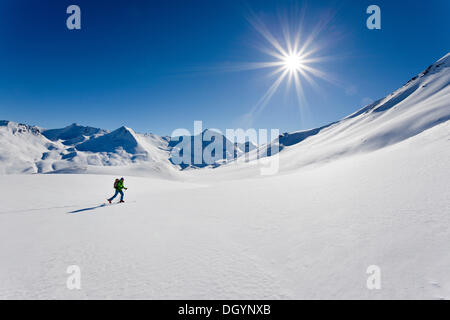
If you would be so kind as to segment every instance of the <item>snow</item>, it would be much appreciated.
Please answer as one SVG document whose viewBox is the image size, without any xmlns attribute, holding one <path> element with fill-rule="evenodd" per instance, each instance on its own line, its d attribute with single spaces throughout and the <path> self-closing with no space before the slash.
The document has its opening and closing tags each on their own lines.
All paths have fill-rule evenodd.
<svg viewBox="0 0 450 320">
<path fill-rule="evenodd" d="M 211 129 L 206 129 L 199 134 L 194 136 L 170 137 L 168 146 L 170 149 L 170 161 L 180 167 L 182 170 L 192 168 L 196 169 L 208 167 L 215 168 L 235 159 L 253 150 L 256 150 L 257 146 L 251 141 L 239 142 L 230 140 L 237 140 L 236 137 L 227 137 L 217 130 Z M 210 163 L 212 159 L 208 159 L 209 161 L 202 160 L 200 163 L 196 163 L 194 154 L 195 154 L 196 141 L 200 142 L 198 144 L 201 148 L 202 155 L 207 150 L 209 155 L 212 151 L 207 149 L 212 147 L 213 142 L 220 141 L 222 150 L 215 150 L 218 152 L 217 157 L 221 158 L 213 163 Z M 183 163 L 179 164 L 174 160 L 174 157 L 182 157 L 179 146 L 185 139 L 188 140 L 191 148 L 188 151 L 190 155 L 190 164 Z"/>
<path fill-rule="evenodd" d="M 122 127 L 110 133 L 105 130 L 73 124 L 65 128 L 48 130 L 7 121 L 0 121 L 0 174 L 37 173 L 94 173 L 113 174 L 118 171 L 124 171 L 141 175 L 157 176 L 168 178 L 177 174 L 177 168 L 170 163 L 169 156 L 168 141 L 164 138 L 149 134 L 137 134 L 130 128 Z"/>
<path fill-rule="evenodd" d="M 449 53 L 422 73 L 391 94 L 341 120 L 319 128 L 284 134 L 272 143 L 249 153 L 248 158 L 255 160 L 261 154 L 266 155 L 265 149 L 272 150 L 280 149 L 279 161 L 281 172 L 295 171 L 309 165 L 314 165 L 365 152 L 372 152 L 408 139 L 450 119 L 450 55 Z M 253 162 L 246 166 L 237 161 L 237 165 L 232 162 L 226 165 L 226 170 L 232 174 L 239 171 L 246 176 L 250 174 L 249 167 L 253 166 L 253 175 L 259 174 L 259 168 Z"/>
<path fill-rule="evenodd" d="M 38 170 L 39 161 L 46 155 L 50 155 L 54 149 L 58 149 L 58 144 L 50 141 L 41 135 L 39 128 L 7 121 L 0 121 L 0 174 L 17 173 L 37 172 Z"/>
<path fill-rule="evenodd" d="M 0 214 L 0 298 L 53 298 L 86 299 L 100 298 L 191 299 L 368 298 L 418 298 L 433 299 L 450 298 L 449 250 L 450 228 L 448 185 L 450 179 L 449 160 L 450 123 L 446 122 L 406 141 L 375 152 L 342 159 L 316 167 L 309 167 L 294 173 L 265 178 L 223 180 L 211 178 L 203 183 L 132 177 L 126 177 L 126 204 L 101 207 L 101 200 L 112 194 L 113 175 L 3 175 L 0 193 L 6 194 Z M 382 289 L 373 291 L 366 289 L 366 270 L 369 265 L 379 265 L 382 272 Z M 82 290 L 68 290 L 65 285 L 68 265 L 79 265 L 82 273 Z"/>
<path fill-rule="evenodd" d="M 118 171 L 116 167 L 126 167 L 141 174 L 145 167 L 152 175 L 158 174 L 162 177 L 177 175 L 178 169 L 230 166 L 244 158 L 254 160 L 267 154 L 274 154 L 278 148 L 282 154 L 281 171 L 295 170 L 300 167 L 351 155 L 362 152 L 370 152 L 405 140 L 450 119 L 450 55 L 447 54 L 393 93 L 367 106 L 343 119 L 319 128 L 284 134 L 270 144 L 258 146 L 231 141 L 221 134 L 215 138 L 222 139 L 224 151 L 221 159 L 212 164 L 201 163 L 195 165 L 192 154 L 191 164 L 174 165 L 172 157 L 180 139 L 147 134 L 140 134 L 127 127 L 122 127 L 111 132 L 105 130 L 73 124 L 65 128 L 48 130 L 33 129 L 14 130 L 10 129 L 21 125 L 9 122 L 0 126 L 0 154 L 6 154 L 0 161 L 0 172 L 5 174 L 16 173 L 99 173 L 111 174 Z M 207 148 L 211 142 L 203 140 L 202 149 Z M 206 130 L 201 133 L 202 138 L 208 133 L 215 130 Z M 246 166 L 238 167 L 247 172 Z M 191 147 L 195 138 L 191 136 Z M 12 153 L 10 146 L 15 145 Z M 12 161 L 15 156 L 18 161 Z M 22 125 L 26 128 L 33 127 Z"/>
<path fill-rule="evenodd" d="M 0 157 L 2 206 L 0 213 L 0 299 L 347 299 L 450 299 L 450 253 L 447 249 L 450 241 L 450 88 L 450 67 L 448 54 L 395 92 L 341 120 L 321 128 L 285 134 L 268 146 L 260 146 L 248 154 L 254 162 L 226 161 L 220 167 L 181 171 L 170 163 L 170 139 L 149 134 L 140 134 L 125 126 L 114 131 L 83 134 L 84 139 L 65 144 L 78 136 L 47 136 L 41 128 L 0 121 Z M 278 175 L 261 176 L 257 152 L 280 144 Z M 125 176 L 125 204 L 103 205 L 112 194 L 113 178 Z M 81 267 L 81 290 L 70 290 L 66 288 L 67 268 L 70 264 Z M 373 264 L 381 269 L 381 290 L 369 290 L 366 286 L 367 268 Z M 43 172 L 54 174 L 17 174 Z"/>
<path fill-rule="evenodd" d="M 35 127 L 7 121 L 0 121 L 0 135 L 2 143 L 0 147 L 0 152 L 6 155 L 0 159 L 0 173 L 6 174 L 29 173 L 99 173 L 112 174 L 125 167 L 128 172 L 137 172 L 140 176 L 145 168 L 150 175 L 157 173 L 163 177 L 174 176 L 179 169 L 192 168 L 199 168 L 208 166 L 217 167 L 236 156 L 240 156 L 256 148 L 252 142 L 234 144 L 225 137 L 220 135 L 223 140 L 223 158 L 212 164 L 205 163 L 186 165 L 175 165 L 172 161 L 173 152 L 177 147 L 179 138 L 162 137 L 148 133 L 144 134 L 136 133 L 130 128 L 124 126 L 111 132 L 102 129 L 82 126 L 74 124 L 61 129 L 42 129 Z M 210 145 L 211 141 L 204 141 L 203 149 Z M 10 146 L 14 146 L 12 153 Z M 187 137 L 193 140 L 195 137 Z"/>
<path fill-rule="evenodd" d="M 75 123 L 71 125 L 61 129 L 57 129 L 43 130 L 42 134 L 47 138 L 53 141 L 63 140 L 64 145 L 75 145 L 86 141 L 92 137 L 96 137 L 108 133 L 108 131 L 97 128 L 82 126 Z"/>
</svg>

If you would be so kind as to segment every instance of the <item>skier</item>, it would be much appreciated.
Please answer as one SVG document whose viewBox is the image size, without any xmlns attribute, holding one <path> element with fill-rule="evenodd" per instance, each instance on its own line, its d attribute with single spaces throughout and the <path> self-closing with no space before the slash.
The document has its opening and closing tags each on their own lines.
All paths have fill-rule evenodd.
<svg viewBox="0 0 450 320">
<path fill-rule="evenodd" d="M 123 197 L 124 197 L 123 189 L 127 190 L 126 186 L 125 188 L 124 185 L 124 179 L 123 176 L 120 180 L 118 179 L 115 180 L 114 185 L 115 193 L 111 198 L 107 199 L 109 203 L 120 193 L 121 197 L 119 203 L 124 203 Z"/>
</svg>

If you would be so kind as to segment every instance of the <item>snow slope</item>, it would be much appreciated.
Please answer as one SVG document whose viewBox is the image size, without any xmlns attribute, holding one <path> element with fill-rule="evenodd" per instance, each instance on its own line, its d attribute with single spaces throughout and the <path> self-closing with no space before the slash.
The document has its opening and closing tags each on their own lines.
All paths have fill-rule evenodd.
<svg viewBox="0 0 450 320">
<path fill-rule="evenodd" d="M 365 107 L 351 115 L 341 120 L 319 128 L 283 134 L 271 144 L 262 146 L 249 154 L 249 158 L 253 160 L 266 155 L 276 154 L 280 149 L 280 171 L 286 171 L 295 170 L 304 166 L 326 162 L 345 156 L 350 156 L 358 153 L 374 151 L 407 139 L 450 119 L 450 52 L 435 63 L 429 66 L 425 71 L 414 77 L 403 86 L 389 95 Z M 249 174 L 248 167 L 257 164 L 255 163 L 245 166 L 229 163 L 227 171 L 241 170 L 245 174 Z M 254 168 L 255 175 L 260 171 Z"/>
<path fill-rule="evenodd" d="M 243 142 L 231 141 L 230 139 L 236 137 L 227 137 L 220 133 L 219 131 L 211 129 L 206 129 L 199 134 L 194 136 L 170 137 L 168 148 L 170 148 L 170 161 L 183 170 L 189 168 L 203 168 L 207 167 L 216 168 L 228 162 L 238 158 L 251 151 L 256 149 L 256 145 L 250 141 Z M 183 162 L 181 163 L 174 162 L 174 157 L 182 158 L 183 152 L 179 146 L 183 146 L 184 138 L 189 141 L 190 146 L 188 163 Z M 203 155 L 206 149 L 208 155 L 211 155 L 211 158 L 219 158 L 213 164 L 203 158 L 196 163 L 195 155 L 196 141 L 198 141 L 198 145 L 201 149 L 199 153 Z M 213 152 L 213 144 L 216 140 L 220 141 L 221 149 Z M 217 155 L 214 153 L 217 151 Z"/>
<path fill-rule="evenodd" d="M 179 169 L 194 168 L 200 168 L 208 166 L 216 167 L 245 153 L 256 148 L 251 142 L 243 143 L 233 143 L 223 136 L 219 136 L 223 141 L 223 148 L 216 163 L 207 164 L 203 161 L 199 164 L 194 163 L 177 165 L 172 162 L 173 152 L 177 150 L 178 138 L 162 137 L 152 134 L 140 134 L 135 132 L 130 128 L 124 126 L 112 132 L 97 128 L 82 126 L 75 124 L 59 129 L 45 129 L 7 121 L 0 121 L 0 153 L 5 154 L 0 159 L 0 172 L 4 174 L 25 173 L 98 173 L 109 174 L 125 170 L 131 174 L 157 175 L 168 177 L 175 175 Z M 202 150 L 211 145 L 211 141 L 201 143 Z M 200 137 L 211 131 L 205 130 Z M 196 137 L 185 137 L 193 141 Z M 9 146 L 14 146 L 13 150 Z"/>
<path fill-rule="evenodd" d="M 138 134 L 129 128 L 123 127 L 110 133 L 105 130 L 73 124 L 65 128 L 47 130 L 32 126 L 6 121 L 0 121 L 0 174 L 32 173 L 90 173 L 113 174 L 120 172 L 131 174 L 157 176 L 168 178 L 177 176 L 177 168 L 170 163 L 169 156 L 168 139 L 150 134 Z"/>
<path fill-rule="evenodd" d="M 178 169 L 229 166 L 236 167 L 233 162 L 240 162 L 243 155 L 252 160 L 277 153 L 281 149 L 281 171 L 295 170 L 300 167 L 332 160 L 339 157 L 377 150 L 409 138 L 450 119 L 450 52 L 391 94 L 341 120 L 319 128 L 284 134 L 270 144 L 257 147 L 251 144 L 234 143 L 221 134 L 217 138 L 222 140 L 223 150 L 219 151 L 220 157 L 213 165 L 207 165 L 203 160 L 196 165 L 192 154 L 190 164 L 174 164 L 173 155 L 177 150 L 178 138 L 161 137 L 136 133 L 130 128 L 122 127 L 112 132 L 90 127 L 85 127 L 74 124 L 62 129 L 44 130 L 39 129 L 21 132 L 10 129 L 21 125 L 5 121 L 0 124 L 0 153 L 6 154 L 0 160 L 0 173 L 30 173 L 95 172 L 112 173 L 117 171 L 117 167 L 139 167 L 138 172 L 142 174 L 147 167 L 149 174 L 159 173 L 169 177 Z M 202 151 L 212 143 L 204 137 L 214 130 L 205 130 L 199 136 L 189 137 L 193 150 L 195 138 L 202 138 Z M 247 166 L 238 166 L 238 170 L 243 170 L 248 173 Z M 14 154 L 7 148 L 14 144 Z M 33 128 L 23 124 L 24 128 Z"/>
<path fill-rule="evenodd" d="M 214 169 L 178 171 L 169 161 L 170 139 L 138 134 L 126 127 L 96 136 L 92 135 L 69 147 L 61 137 L 52 141 L 43 136 L 39 128 L 0 121 L 2 171 L 8 173 L 21 172 L 20 167 L 32 172 L 82 172 L 88 174 L 2 175 L 0 214 L 0 298 L 135 299 L 328 299 L 420 299 L 450 299 L 450 253 L 447 248 L 450 241 L 450 117 L 449 54 L 392 94 L 337 122 L 322 128 L 282 135 L 275 143 L 281 146 L 279 175 L 260 176 L 258 161 L 233 161 Z M 111 195 L 113 178 L 125 175 L 126 204 L 103 205 L 104 199 Z M 66 269 L 70 264 L 81 267 L 82 290 L 68 290 Z M 366 269 L 373 264 L 381 268 L 381 290 L 368 290 Z M 259 153 L 256 149 L 248 154 L 255 159 Z"/>
<path fill-rule="evenodd" d="M 373 152 L 346 157 L 317 167 L 307 167 L 287 175 L 281 175 L 260 179 L 243 179 L 238 175 L 231 180 L 212 179 L 202 182 L 192 183 L 132 177 L 126 177 L 126 203 L 122 205 L 102 206 L 102 199 L 110 195 L 113 176 L 101 175 L 3 175 L 0 194 L 5 195 L 0 213 L 0 298 L 135 299 L 263 299 L 296 298 L 317 299 L 401 298 L 450 299 L 450 253 L 447 246 L 450 241 L 450 201 L 448 185 L 450 178 L 450 122 L 445 122 L 399 143 Z M 368 290 L 366 268 L 374 264 L 381 268 L 382 290 Z M 81 269 L 81 290 L 67 290 L 68 265 L 78 265 Z"/>
<path fill-rule="evenodd" d="M 0 174 L 23 173 L 31 173 L 38 172 L 41 164 L 41 160 L 55 153 L 55 151 L 63 147 L 60 143 L 50 141 L 41 134 L 40 128 L 23 124 L 19 124 L 8 121 L 0 121 Z"/>
<path fill-rule="evenodd" d="M 96 137 L 108 133 L 108 131 L 97 128 L 83 126 L 73 123 L 73 124 L 64 128 L 60 129 L 55 129 L 43 130 L 42 134 L 50 140 L 54 141 L 63 140 L 63 144 L 68 145 L 75 145 L 83 142 L 88 140 L 92 137 Z"/>
</svg>

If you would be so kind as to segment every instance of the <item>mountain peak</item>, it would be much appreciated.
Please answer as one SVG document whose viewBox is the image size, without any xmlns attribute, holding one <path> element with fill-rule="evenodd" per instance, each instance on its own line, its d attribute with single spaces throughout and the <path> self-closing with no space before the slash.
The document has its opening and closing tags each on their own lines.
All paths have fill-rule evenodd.
<svg viewBox="0 0 450 320">
<path fill-rule="evenodd" d="M 435 64 L 440 64 L 444 63 L 447 66 L 449 66 L 450 62 L 450 52 L 448 53 L 438 60 Z"/>
<path fill-rule="evenodd" d="M 318 128 L 283 134 L 270 143 L 257 146 L 248 141 L 240 143 L 214 129 L 205 129 L 193 136 L 186 136 L 181 138 L 190 140 L 192 161 L 177 166 L 182 169 L 190 167 L 220 166 L 235 159 L 256 148 L 257 150 L 249 155 L 255 159 L 260 156 L 273 155 L 276 150 L 293 149 L 299 148 L 300 152 L 285 152 L 292 155 L 292 168 L 307 163 L 312 163 L 356 152 L 376 150 L 409 138 L 450 119 L 448 104 L 450 65 L 450 52 L 446 55 L 431 65 L 427 69 L 387 96 L 359 110 L 343 119 Z M 0 137 L 4 139 L 0 145 L 0 154 L 7 154 L 15 146 L 19 146 L 21 159 L 26 159 L 18 168 L 32 168 L 33 172 L 50 172 L 72 167 L 76 165 L 99 166 L 125 165 L 140 162 L 151 166 L 158 162 L 169 166 L 175 152 L 179 151 L 179 155 L 190 150 L 179 150 L 180 137 L 160 137 L 152 135 L 135 133 L 130 127 L 122 126 L 111 132 L 102 129 L 85 126 L 73 123 L 61 129 L 42 130 L 37 127 L 20 124 L 6 120 L 0 120 Z M 216 162 L 212 164 L 204 162 L 197 164 L 192 160 L 194 147 L 200 146 L 210 152 Z M 8 166 L 18 158 L 14 155 L 8 163 L 0 159 L 0 171 L 2 162 Z M 200 138 L 201 144 L 194 143 Z M 28 150 L 35 150 L 34 155 Z M 52 144 L 49 140 L 57 142 Z"/>
<path fill-rule="evenodd" d="M 69 145 L 73 145 L 81 143 L 91 138 L 107 133 L 107 131 L 102 129 L 86 126 L 82 126 L 76 123 L 72 123 L 72 124 L 63 128 L 59 129 L 49 129 L 43 131 L 43 135 L 49 140 L 54 141 L 62 140 L 64 144 Z"/>
<path fill-rule="evenodd" d="M 91 139 L 75 147 L 80 151 L 103 152 L 115 152 L 117 148 L 121 148 L 127 152 L 133 154 L 137 152 L 138 148 L 138 143 L 137 138 L 133 130 L 125 126 L 123 126 L 110 133 L 105 134 Z"/>
<path fill-rule="evenodd" d="M 134 139 L 136 139 L 136 133 L 131 128 L 124 126 L 123 126 L 119 128 L 110 133 L 111 135 L 116 136 L 121 136 L 125 137 L 128 136 Z"/>
<path fill-rule="evenodd" d="M 121 126 L 121 127 L 115 130 L 115 131 L 122 132 L 126 131 L 127 132 L 133 132 L 134 134 L 134 131 L 130 128 L 126 126 Z"/>
<path fill-rule="evenodd" d="M 28 132 L 37 135 L 41 134 L 41 131 L 39 127 L 15 122 L 7 120 L 0 120 L 0 127 L 5 127 L 9 130 L 14 134 L 19 133 L 24 133 Z"/>
</svg>

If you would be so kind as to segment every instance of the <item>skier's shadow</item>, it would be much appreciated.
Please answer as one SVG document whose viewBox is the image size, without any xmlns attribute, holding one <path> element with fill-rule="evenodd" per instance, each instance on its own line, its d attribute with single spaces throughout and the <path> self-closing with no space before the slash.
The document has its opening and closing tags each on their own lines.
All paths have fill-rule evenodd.
<svg viewBox="0 0 450 320">
<path fill-rule="evenodd" d="M 87 211 L 91 211 L 99 208 L 107 206 L 105 205 L 107 204 L 102 204 L 97 206 L 91 207 L 90 207 L 82 209 L 71 211 L 67 213 L 71 214 L 74 214 L 83 212 Z"/>
</svg>

